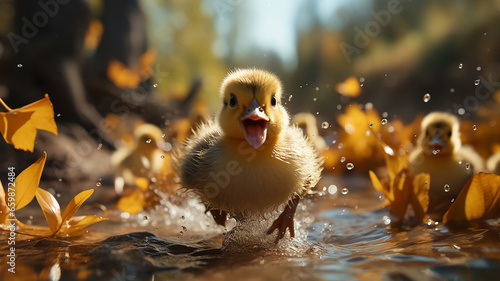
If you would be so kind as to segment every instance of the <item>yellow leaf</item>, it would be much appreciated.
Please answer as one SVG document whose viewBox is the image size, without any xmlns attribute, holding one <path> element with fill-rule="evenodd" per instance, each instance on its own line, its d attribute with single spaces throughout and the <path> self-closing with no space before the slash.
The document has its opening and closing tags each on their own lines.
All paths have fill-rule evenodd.
<svg viewBox="0 0 500 281">
<path fill-rule="evenodd" d="M 10 212 L 8 208 L 4 189 L 2 184 L 0 180 L 0 225 L 6 223 Z"/>
<path fill-rule="evenodd" d="M 15 110 L 19 112 L 33 112 L 31 117 L 31 121 L 35 126 L 38 130 L 44 130 L 52 133 L 56 135 L 58 134 L 58 130 L 54 118 L 54 113 L 53 106 L 47 93 L 44 98 Z"/>
<path fill-rule="evenodd" d="M 40 188 L 37 188 L 36 193 L 36 198 L 43 212 L 50 229 L 53 234 L 58 230 L 61 225 L 62 221 L 60 211 L 60 207 L 56 199 L 52 195 L 51 193 Z"/>
<path fill-rule="evenodd" d="M 498 175 L 480 172 L 482 173 L 475 174 L 466 184 L 450 208 L 445 214 L 443 220 L 444 223 L 451 221 L 467 221 L 479 219 L 500 218 L 500 176 Z"/>
<path fill-rule="evenodd" d="M 79 233 L 85 228 L 91 225 L 101 221 L 108 220 L 108 218 L 105 218 L 93 215 L 88 215 L 90 216 L 83 216 L 75 217 L 71 218 L 68 222 L 68 228 L 64 230 L 65 235 L 66 234 L 75 235 L 81 234 Z"/>
<path fill-rule="evenodd" d="M 375 189 L 384 194 L 384 195 L 388 200 L 392 200 L 391 195 L 389 191 L 386 186 L 382 185 L 382 184 L 374 172 L 370 170 L 369 173 L 369 174 L 372 184 L 373 185 Z"/>
<path fill-rule="evenodd" d="M 38 160 L 23 171 L 17 176 L 14 182 L 15 193 L 16 211 L 22 208 L 31 202 L 36 194 L 39 183 L 45 163 L 47 154 L 45 152 Z"/>
<path fill-rule="evenodd" d="M 141 189 L 143 191 L 147 191 L 149 188 L 149 179 L 142 177 L 138 177 L 136 178 L 135 179 L 135 185 Z"/>
<path fill-rule="evenodd" d="M 30 104 L 17 109 L 13 109 L 7 108 L 9 112 L 0 112 L 0 130 L 7 143 L 14 145 L 15 148 L 29 151 L 33 151 L 36 134 L 37 129 L 48 131 L 57 135 L 58 133 L 56 124 L 54 120 L 54 114 L 53 107 L 48 95 L 46 94 L 44 98 Z"/>
<path fill-rule="evenodd" d="M 410 202 L 412 205 L 416 217 L 422 222 L 426 217 L 429 201 L 429 197 L 428 192 L 430 185 L 430 175 L 425 173 L 420 173 L 414 177 L 413 182 L 413 188 L 412 193 L 410 197 Z"/>
<path fill-rule="evenodd" d="M 401 220 L 404 218 L 408 205 L 410 197 L 410 191 L 412 187 L 412 177 L 408 175 L 408 170 L 401 170 L 396 176 L 392 184 L 392 188 L 393 196 L 394 200 L 391 205 L 391 211 L 393 215 L 397 220 Z"/>
<path fill-rule="evenodd" d="M 0 130 L 6 142 L 13 145 L 17 149 L 33 152 L 34 147 L 34 143 L 36 136 L 36 128 L 30 120 L 34 112 L 0 112 Z"/>
<path fill-rule="evenodd" d="M 141 81 L 141 79 L 138 73 L 132 69 L 130 69 L 123 63 L 117 60 L 111 60 L 108 65 L 107 73 L 108 79 L 114 83 L 117 87 L 125 89 L 133 89 L 137 87 Z"/>
<path fill-rule="evenodd" d="M 94 191 L 93 189 L 88 189 L 90 190 L 83 191 L 81 192 L 72 199 L 64 211 L 62 217 L 62 221 L 65 222 L 71 218 L 77 211 L 83 203 L 85 201 L 92 195 Z"/>
<path fill-rule="evenodd" d="M 335 85 L 335 89 L 339 94 L 350 97 L 356 97 L 360 95 L 361 93 L 361 86 L 358 79 L 356 77 L 352 76 L 348 77 L 345 81 L 338 83 Z"/>
<path fill-rule="evenodd" d="M 117 204 L 117 207 L 120 211 L 125 212 L 132 214 L 135 214 L 140 212 L 143 208 L 145 204 L 145 196 L 143 191 L 139 189 L 135 189 L 133 192 L 121 198 L 120 199 Z"/>
</svg>

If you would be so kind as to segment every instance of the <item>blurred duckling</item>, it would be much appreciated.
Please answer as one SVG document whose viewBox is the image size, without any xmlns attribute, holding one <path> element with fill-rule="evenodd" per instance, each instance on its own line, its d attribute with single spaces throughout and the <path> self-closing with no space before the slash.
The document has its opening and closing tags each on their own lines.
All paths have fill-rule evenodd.
<svg viewBox="0 0 500 281">
<path fill-rule="evenodd" d="M 312 114 L 308 112 L 302 112 L 295 114 L 292 118 L 293 122 L 300 128 L 302 129 L 309 140 L 314 146 L 314 147 L 319 154 L 321 154 L 325 151 L 326 147 L 326 142 L 319 134 L 317 126 L 317 122 L 316 117 Z"/>
<path fill-rule="evenodd" d="M 423 173 L 421 172 L 430 174 L 429 203 L 428 212 L 431 219 L 439 221 L 472 175 L 484 169 L 484 164 L 482 158 L 470 147 L 461 145 L 458 119 L 454 115 L 444 112 L 431 112 L 422 120 L 421 127 L 421 133 L 418 139 L 416 148 L 410 155 L 410 164 L 414 174 Z"/>
<path fill-rule="evenodd" d="M 487 171 L 495 174 L 500 175 L 500 152 L 498 152 L 490 156 L 487 162 Z"/>
<path fill-rule="evenodd" d="M 154 173 L 160 171 L 163 163 L 161 156 L 163 152 L 162 148 L 164 143 L 162 136 L 162 131 L 154 125 L 150 124 L 141 124 L 133 131 L 134 143 L 131 148 L 127 147 L 123 148 L 113 153 L 111 157 L 111 162 L 115 169 L 115 192 L 120 195 L 123 191 L 124 185 L 135 185 L 135 180 L 140 177 L 150 179 Z"/>
<path fill-rule="evenodd" d="M 288 227 L 290 236 L 294 238 L 294 225 L 293 218 L 299 201 L 319 180 L 322 167 L 317 153 L 299 128 L 289 125 L 289 116 L 282 104 L 282 84 L 276 76 L 266 71 L 255 69 L 237 69 L 226 76 L 221 85 L 220 94 L 222 106 L 215 120 L 201 125 L 187 141 L 184 154 L 178 158 L 178 171 L 184 188 L 196 192 L 211 211 L 217 223 L 224 225 L 228 213 L 238 219 L 253 214 L 263 214 L 277 209 L 285 205 L 283 212 L 273 223 L 267 233 L 271 235 L 277 228 L 278 232 L 277 240 L 283 238 Z"/>
</svg>

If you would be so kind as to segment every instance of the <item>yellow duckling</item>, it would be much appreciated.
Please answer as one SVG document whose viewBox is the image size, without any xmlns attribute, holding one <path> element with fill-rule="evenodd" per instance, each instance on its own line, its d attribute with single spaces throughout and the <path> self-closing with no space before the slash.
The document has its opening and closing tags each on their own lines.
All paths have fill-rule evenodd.
<svg viewBox="0 0 500 281">
<path fill-rule="evenodd" d="M 433 220 L 441 220 L 442 216 L 453 202 L 460 192 L 463 187 L 472 175 L 482 170 L 484 165 L 482 159 L 471 147 L 463 146 L 461 144 L 458 119 L 454 115 L 444 112 L 431 112 L 422 120 L 421 127 L 421 133 L 418 139 L 416 148 L 410 155 L 410 164 L 414 174 L 423 173 L 421 172 L 430 174 L 429 204 L 428 213 Z"/>
<path fill-rule="evenodd" d="M 497 152 L 489 157 L 487 163 L 487 171 L 495 174 L 500 175 L 500 152 Z"/>
<path fill-rule="evenodd" d="M 131 185 L 135 185 L 135 179 L 139 177 L 150 179 L 154 173 L 160 171 L 163 163 L 161 156 L 163 152 L 162 148 L 164 143 L 162 136 L 162 131 L 154 125 L 150 124 L 141 124 L 133 131 L 134 143 L 132 148 L 123 148 L 115 152 L 111 157 L 111 162 L 115 169 L 115 190 L 117 194 L 121 194 L 125 184 Z"/>
<path fill-rule="evenodd" d="M 321 162 L 315 150 L 297 127 L 289 126 L 289 116 L 282 104 L 282 86 L 280 80 L 274 75 L 266 71 L 255 69 L 238 69 L 228 74 L 221 84 L 220 95 L 223 105 L 215 120 L 200 126 L 187 143 L 184 155 L 178 159 L 178 171 L 183 185 L 186 189 L 196 192 L 210 209 L 217 223 L 224 225 L 227 213 L 240 218 L 248 214 L 262 214 L 280 207 L 286 203 L 284 210 L 274 222 L 267 233 L 270 234 L 278 228 L 278 240 L 284 237 L 287 228 L 289 228 L 290 236 L 294 238 L 294 226 L 293 217 L 300 198 L 319 181 L 321 170 Z"/>
</svg>

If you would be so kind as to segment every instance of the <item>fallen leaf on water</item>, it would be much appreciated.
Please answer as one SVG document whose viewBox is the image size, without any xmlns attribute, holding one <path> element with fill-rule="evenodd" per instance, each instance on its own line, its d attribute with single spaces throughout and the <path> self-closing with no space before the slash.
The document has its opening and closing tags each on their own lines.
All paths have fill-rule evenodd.
<svg viewBox="0 0 500 281">
<path fill-rule="evenodd" d="M 62 222 L 65 222 L 71 218 L 77 211 L 86 200 L 92 195 L 94 191 L 93 189 L 89 189 L 81 192 L 73 198 L 65 209 L 62 216 Z"/>
<path fill-rule="evenodd" d="M 17 176 L 14 182 L 15 196 L 16 210 L 20 210 L 32 201 L 35 196 L 40 180 L 47 156 L 46 151 L 38 160 L 23 171 Z"/>
<path fill-rule="evenodd" d="M 413 188 L 412 193 L 410 197 L 410 202 L 414 211 L 415 215 L 419 221 L 423 221 L 427 219 L 427 211 L 429 203 L 429 197 L 428 192 L 430 185 L 430 175 L 425 173 L 421 173 L 414 176 L 413 183 Z"/>
<path fill-rule="evenodd" d="M 47 131 L 57 135 L 58 133 L 57 126 L 54 120 L 54 114 L 53 107 L 48 95 L 47 93 L 44 98 L 32 103 L 17 109 L 12 109 L 9 107 L 0 99 L 0 104 L 4 106 L 7 110 L 7 112 L 0 112 L 0 130 L 6 142 L 13 145 L 17 149 L 19 149 L 33 152 L 37 129 Z"/>
<path fill-rule="evenodd" d="M 69 220 L 67 222 L 61 229 L 61 232 L 67 234 L 76 236 L 82 234 L 86 231 L 85 228 L 91 225 L 101 221 L 107 220 L 109 219 L 98 216 L 94 215 L 89 215 L 87 216 L 81 216 L 73 217 Z"/>
<path fill-rule="evenodd" d="M 60 207 L 57 201 L 51 193 L 40 188 L 37 188 L 36 193 L 36 198 L 43 212 L 50 229 L 52 233 L 56 233 L 58 230 L 62 222 L 60 211 Z"/>
<path fill-rule="evenodd" d="M 480 172 L 482 173 L 475 174 L 466 184 L 450 208 L 445 214 L 443 220 L 444 223 L 452 221 L 467 221 L 479 219 L 483 219 L 496 218 L 500 217 L 500 176 L 498 175 Z"/>
</svg>

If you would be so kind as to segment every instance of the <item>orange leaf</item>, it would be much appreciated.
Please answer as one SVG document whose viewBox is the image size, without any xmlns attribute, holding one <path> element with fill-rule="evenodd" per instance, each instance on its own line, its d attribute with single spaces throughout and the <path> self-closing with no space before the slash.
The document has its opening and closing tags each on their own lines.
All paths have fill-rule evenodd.
<svg viewBox="0 0 500 281">
<path fill-rule="evenodd" d="M 473 176 L 466 184 L 450 208 L 445 214 L 443 220 L 444 223 L 451 221 L 467 221 L 479 219 L 483 219 L 496 218 L 500 217 L 500 176 L 498 175 L 481 172 Z"/>
<path fill-rule="evenodd" d="M 408 175 L 408 170 L 401 170 L 396 176 L 393 183 L 392 188 L 393 196 L 394 200 L 391 205 L 391 211 L 396 219 L 401 220 L 404 218 L 408 205 L 410 197 L 411 186 L 412 182 L 412 177 Z"/>
<path fill-rule="evenodd" d="M 49 95 L 46 93 L 44 98 L 15 110 L 19 112 L 33 112 L 33 115 L 31 117 L 31 121 L 35 126 L 38 130 L 44 130 L 52 133 L 56 135 L 58 134 L 58 130 L 54 118 L 54 113 L 53 106 L 49 98 Z"/>
<path fill-rule="evenodd" d="M 3 224 L 5 224 L 10 213 L 9 209 L 8 208 L 4 189 L 2 184 L 0 180 L 0 225 Z"/>
<path fill-rule="evenodd" d="M 138 177 L 136 178 L 135 179 L 135 185 L 141 189 L 143 191 L 147 191 L 149 188 L 149 179 L 144 177 Z"/>
<path fill-rule="evenodd" d="M 61 225 L 62 221 L 60 211 L 60 207 L 56 199 L 52 195 L 51 193 L 40 188 L 37 188 L 36 193 L 36 198 L 43 212 L 50 229 L 53 234 L 58 230 Z"/>
<path fill-rule="evenodd" d="M 68 228 L 64 230 L 64 234 L 77 235 L 85 228 L 91 225 L 101 221 L 108 220 L 108 218 L 105 218 L 93 215 L 88 215 L 90 216 L 86 216 L 72 217 L 68 222 Z"/>
<path fill-rule="evenodd" d="M 136 188 L 133 192 L 121 198 L 120 199 L 117 204 L 117 207 L 120 211 L 125 212 L 132 214 L 135 214 L 140 212 L 143 208 L 145 204 L 145 196 L 142 190 Z"/>
<path fill-rule="evenodd" d="M 132 69 L 130 69 L 123 63 L 117 60 L 111 60 L 108 65 L 107 73 L 108 79 L 114 83 L 117 87 L 125 89 L 133 89 L 137 87 L 141 81 L 141 79 L 138 73 Z"/>
<path fill-rule="evenodd" d="M 64 211 L 62 217 L 62 221 L 65 222 L 71 218 L 77 211 L 83 203 L 84 202 L 91 196 L 94 191 L 93 189 L 88 189 L 90 190 L 83 191 L 81 192 L 72 199 Z"/>
<path fill-rule="evenodd" d="M 153 73 L 152 66 L 156 59 L 156 53 L 153 49 L 148 49 L 147 51 L 142 54 L 139 61 L 140 63 L 141 73 L 142 77 L 146 79 L 152 76 Z"/>
<path fill-rule="evenodd" d="M 23 171 L 17 176 L 14 182 L 15 194 L 16 210 L 21 209 L 32 201 L 36 193 L 45 163 L 47 155 L 44 151 L 44 153 L 38 160 Z"/>
<path fill-rule="evenodd" d="M 394 200 L 391 197 L 390 191 L 388 190 L 386 186 L 382 185 L 382 184 L 376 175 L 373 171 L 369 170 L 369 174 L 372 184 L 373 185 L 375 189 L 384 194 L 385 197 L 389 200 Z"/>
<path fill-rule="evenodd" d="M 339 94 L 350 97 L 356 97 L 360 95 L 361 93 L 361 86 L 357 78 L 353 76 L 349 77 L 344 81 L 339 83 L 335 84 L 335 89 Z"/>
<path fill-rule="evenodd" d="M 413 184 L 413 188 L 412 193 L 410 197 L 410 202 L 412 205 L 416 217 L 422 222 L 426 217 L 429 201 L 429 197 L 428 192 L 430 185 L 430 175 L 425 173 L 420 173 L 414 177 Z"/>
<path fill-rule="evenodd" d="M 54 120 L 54 116 L 53 107 L 48 95 L 46 94 L 44 98 L 30 104 L 17 109 L 8 109 L 8 112 L 0 112 L 0 130 L 7 143 L 14 145 L 15 148 L 29 151 L 33 151 L 36 134 L 37 129 L 48 131 L 57 135 L 58 133 L 57 126 Z"/>
</svg>

